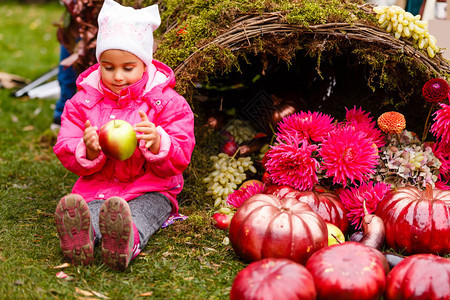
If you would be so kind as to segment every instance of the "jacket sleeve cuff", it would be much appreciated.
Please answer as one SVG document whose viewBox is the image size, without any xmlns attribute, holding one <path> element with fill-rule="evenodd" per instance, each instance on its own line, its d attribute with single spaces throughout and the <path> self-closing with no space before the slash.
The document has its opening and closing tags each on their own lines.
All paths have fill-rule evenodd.
<svg viewBox="0 0 450 300">
<path fill-rule="evenodd" d="M 107 158 L 106 157 L 103 152 L 100 152 L 100 154 L 96 159 L 92 160 L 87 159 L 86 156 L 86 146 L 82 139 L 80 139 L 80 141 L 77 146 L 75 152 L 75 156 L 78 163 L 84 168 L 89 169 L 93 169 L 99 165 L 103 161 Z"/>
<path fill-rule="evenodd" d="M 161 138 L 160 144 L 160 148 L 158 154 L 153 154 L 150 150 L 145 147 L 145 142 L 144 140 L 140 140 L 139 144 L 139 148 L 140 148 L 145 158 L 149 161 L 157 161 L 166 158 L 170 150 L 171 146 L 171 141 L 170 137 L 164 130 L 161 126 L 157 126 L 156 129 Z"/>
</svg>

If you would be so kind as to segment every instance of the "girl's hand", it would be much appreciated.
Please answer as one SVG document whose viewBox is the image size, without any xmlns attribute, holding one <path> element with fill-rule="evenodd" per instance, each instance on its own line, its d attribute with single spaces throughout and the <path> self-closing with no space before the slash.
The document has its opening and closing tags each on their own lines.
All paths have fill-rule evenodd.
<svg viewBox="0 0 450 300">
<path fill-rule="evenodd" d="M 83 137 L 83 140 L 86 146 L 86 158 L 90 160 L 93 160 L 98 157 L 101 151 L 101 148 L 99 142 L 99 137 L 97 133 L 98 127 L 96 126 L 91 126 L 91 124 L 89 120 L 87 120 L 85 124 L 85 129 Z"/>
<path fill-rule="evenodd" d="M 154 123 L 150 122 L 147 116 L 144 112 L 140 110 L 139 113 L 142 121 L 134 125 L 134 128 L 137 133 L 136 138 L 146 141 L 145 146 L 148 149 L 154 154 L 158 154 L 159 152 L 161 138 L 157 131 Z M 138 134 L 138 132 L 141 133 L 143 134 Z"/>
</svg>

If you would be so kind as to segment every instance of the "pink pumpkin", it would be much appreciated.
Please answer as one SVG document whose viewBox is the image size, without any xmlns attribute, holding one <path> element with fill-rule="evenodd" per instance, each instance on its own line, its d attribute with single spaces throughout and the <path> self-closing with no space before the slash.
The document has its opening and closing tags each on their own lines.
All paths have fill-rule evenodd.
<svg viewBox="0 0 450 300">
<path fill-rule="evenodd" d="M 385 300 L 400 300 L 404 299 L 417 300 L 427 300 L 450 299 L 450 259 L 430 254 L 416 254 L 405 258 L 393 268 L 387 277 L 387 285 L 385 295 Z"/>
<path fill-rule="evenodd" d="M 450 190 L 433 189 L 429 185 L 424 192 L 413 186 L 407 186 L 390 191 L 378 205 L 375 214 L 381 217 L 385 225 L 386 231 L 386 242 L 389 247 L 406 254 L 425 253 L 429 253 L 445 255 L 450 253 Z"/>
<path fill-rule="evenodd" d="M 336 194 L 329 192 L 307 191 L 300 191 L 288 186 L 269 185 L 265 190 L 264 193 L 274 195 L 281 198 L 288 197 L 292 197 L 302 202 L 306 203 L 318 214 L 323 218 L 325 222 L 334 224 L 336 226 L 345 234 L 349 227 L 349 221 L 347 217 L 347 211 L 339 198 Z"/>
<path fill-rule="evenodd" d="M 275 258 L 287 258 L 300 263 L 305 263 L 312 253 L 326 246 L 328 242 L 328 233 L 325 221 L 306 204 L 293 198 L 285 198 L 281 199 L 272 195 L 260 194 L 256 194 L 246 200 L 239 208 L 231 220 L 229 231 L 229 236 L 231 244 L 236 253 L 247 262 L 251 262 L 270 257 Z"/>
<path fill-rule="evenodd" d="M 266 258 L 252 263 L 238 273 L 235 278 L 231 289 L 230 296 L 230 300 L 251 300 L 277 299 L 290 300 L 312 300 L 316 299 L 316 292 L 313 278 L 309 271 L 303 266 L 288 259 L 274 258 Z"/>
<path fill-rule="evenodd" d="M 314 253 L 307 261 L 306 267 L 313 275 L 317 293 L 317 298 L 323 300 L 370 300 L 379 299 L 383 294 L 386 284 L 386 271 L 387 262 L 382 253 L 375 249 L 356 242 L 345 242 L 345 243 L 333 245 L 322 249 Z"/>
</svg>

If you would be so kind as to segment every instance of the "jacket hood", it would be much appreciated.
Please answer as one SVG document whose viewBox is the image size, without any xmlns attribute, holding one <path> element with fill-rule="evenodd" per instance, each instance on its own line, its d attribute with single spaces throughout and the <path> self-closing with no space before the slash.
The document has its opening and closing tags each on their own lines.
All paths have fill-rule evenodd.
<svg viewBox="0 0 450 300">
<path fill-rule="evenodd" d="M 141 94 L 145 94 L 157 86 L 162 89 L 167 87 L 174 88 L 175 84 L 175 76 L 171 68 L 159 61 L 153 60 L 151 65 L 147 67 L 147 75 L 137 82 L 121 91 L 121 94 L 130 94 L 141 93 L 141 88 L 143 87 L 145 91 Z M 84 71 L 79 75 L 76 81 L 77 87 L 79 91 L 85 90 L 88 93 L 100 97 L 104 94 L 109 94 L 109 96 L 118 97 L 118 95 L 109 90 L 101 81 L 100 70 L 100 65 L 97 63 Z M 148 80 L 144 87 L 141 81 L 143 80 Z"/>
</svg>

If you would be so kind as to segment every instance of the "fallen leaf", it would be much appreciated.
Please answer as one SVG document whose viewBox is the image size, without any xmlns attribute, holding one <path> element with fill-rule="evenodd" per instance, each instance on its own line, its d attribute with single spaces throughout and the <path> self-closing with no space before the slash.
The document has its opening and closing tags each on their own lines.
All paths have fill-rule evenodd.
<svg viewBox="0 0 450 300">
<path fill-rule="evenodd" d="M 217 250 L 213 248 L 208 247 L 204 246 L 206 247 L 202 247 L 207 251 L 212 251 L 217 252 Z"/>
<path fill-rule="evenodd" d="M 64 278 L 64 280 L 69 282 L 74 281 L 75 281 L 75 278 L 72 276 L 66 276 L 68 277 Z"/>
<path fill-rule="evenodd" d="M 29 126 L 25 126 L 23 129 L 23 131 L 30 131 L 34 130 L 34 126 L 30 125 Z"/>
<path fill-rule="evenodd" d="M 77 287 L 76 286 L 75 291 L 76 293 L 87 297 L 94 296 L 94 294 L 88 291 L 81 289 Z"/>
<path fill-rule="evenodd" d="M 63 279 L 67 277 L 68 277 L 68 275 L 62 271 L 61 271 L 57 273 L 56 276 L 58 278 Z"/>
<path fill-rule="evenodd" d="M 110 298 L 98 292 L 94 291 L 91 292 L 97 297 L 103 299 L 110 299 Z"/>
<path fill-rule="evenodd" d="M 184 280 L 186 281 L 190 281 L 194 279 L 194 277 L 185 277 Z"/>
<path fill-rule="evenodd" d="M 72 276 L 68 275 L 62 271 L 61 271 L 56 274 L 56 277 L 60 279 L 64 279 L 66 281 L 73 281 L 76 279 Z"/>
<path fill-rule="evenodd" d="M 38 107 L 40 108 L 38 108 L 33 111 L 33 115 L 36 116 L 40 114 L 42 110 L 42 108 Z"/>
<path fill-rule="evenodd" d="M 147 297 L 152 296 L 153 292 L 151 291 L 147 292 L 146 292 L 139 295 L 141 297 Z"/>
</svg>

